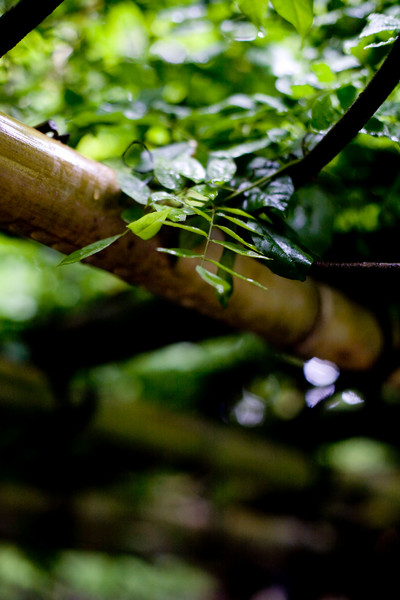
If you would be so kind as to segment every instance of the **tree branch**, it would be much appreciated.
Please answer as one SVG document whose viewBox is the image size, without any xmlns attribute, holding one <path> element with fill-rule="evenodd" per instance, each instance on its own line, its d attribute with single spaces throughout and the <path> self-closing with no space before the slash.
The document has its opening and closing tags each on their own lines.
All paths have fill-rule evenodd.
<svg viewBox="0 0 400 600">
<path fill-rule="evenodd" d="M 381 66 L 368 84 L 345 114 L 341 118 L 328 132 L 316 146 L 302 159 L 288 165 L 286 173 L 292 177 L 295 187 L 300 187 L 314 178 L 333 158 L 339 154 L 352 139 L 356 136 L 400 82 L 400 35 L 399 35 Z"/>
<path fill-rule="evenodd" d="M 14 47 L 29 33 L 34 29 L 61 4 L 64 0 L 20 0 L 17 4 L 0 17 L 0 58 Z"/>
</svg>

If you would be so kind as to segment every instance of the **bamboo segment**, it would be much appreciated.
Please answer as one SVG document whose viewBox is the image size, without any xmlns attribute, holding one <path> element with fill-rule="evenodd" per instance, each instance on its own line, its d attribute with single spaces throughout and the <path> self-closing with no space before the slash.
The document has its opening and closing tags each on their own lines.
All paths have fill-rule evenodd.
<svg viewBox="0 0 400 600">
<path fill-rule="evenodd" d="M 213 290 L 197 276 L 194 261 L 182 260 L 173 263 L 167 255 L 155 251 L 161 242 L 156 238 L 145 242 L 130 233 L 105 250 L 89 259 L 91 264 L 113 273 L 133 285 L 141 285 L 156 294 L 228 323 L 239 329 L 254 331 L 278 347 L 308 357 L 316 355 L 334 361 L 341 367 L 352 369 L 367 369 L 375 363 L 382 351 L 383 337 L 377 321 L 369 311 L 351 302 L 339 292 L 320 285 L 309 279 L 304 283 L 285 279 L 272 274 L 266 267 L 251 259 L 240 257 L 235 267 L 241 273 L 264 284 L 269 290 L 263 290 L 240 280 L 235 281 L 235 292 L 227 308 L 222 308 L 215 297 Z M 72 149 L 0 113 L 0 227 L 32 239 L 66 253 L 123 231 L 125 226 L 120 217 L 120 191 L 114 172 L 105 166 L 82 156 Z"/>
</svg>

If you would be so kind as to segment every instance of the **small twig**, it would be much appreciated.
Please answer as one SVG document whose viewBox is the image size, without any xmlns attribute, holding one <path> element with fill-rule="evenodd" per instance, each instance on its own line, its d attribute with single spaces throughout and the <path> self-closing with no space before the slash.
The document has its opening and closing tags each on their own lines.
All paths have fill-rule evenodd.
<svg viewBox="0 0 400 600">
<path fill-rule="evenodd" d="M 29 33 L 33 30 L 63 2 L 63 0 L 20 0 L 19 2 L 0 17 L 0 58 L 14 47 Z"/>
</svg>

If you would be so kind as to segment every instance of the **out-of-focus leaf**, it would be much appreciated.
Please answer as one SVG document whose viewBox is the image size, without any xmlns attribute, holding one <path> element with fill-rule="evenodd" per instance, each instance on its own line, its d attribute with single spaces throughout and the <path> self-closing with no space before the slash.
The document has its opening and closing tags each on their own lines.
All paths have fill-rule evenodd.
<svg viewBox="0 0 400 600">
<path fill-rule="evenodd" d="M 336 94 L 342 109 L 345 111 L 352 105 L 355 100 L 357 96 L 357 88 L 351 84 L 343 86 L 336 90 Z"/>
<path fill-rule="evenodd" d="M 242 13 L 247 17 L 259 28 L 263 25 L 268 8 L 268 0 L 239 0 L 238 5 Z"/>
<path fill-rule="evenodd" d="M 206 172 L 204 168 L 199 161 L 190 156 L 186 154 L 182 154 L 173 161 L 173 168 L 181 175 L 195 182 L 195 183 L 199 183 L 205 179 Z"/>
<path fill-rule="evenodd" d="M 285 235 L 279 234 L 266 224 L 256 224 L 254 227 L 254 234 L 251 239 L 258 251 L 266 256 L 274 259 L 268 266 L 270 270 L 279 275 L 292 279 L 305 280 L 308 270 L 312 263 L 312 257 Z"/>
<path fill-rule="evenodd" d="M 244 194 L 246 199 L 244 203 L 244 208 L 250 212 L 253 212 L 268 208 L 273 208 L 282 212 L 286 211 L 290 199 L 294 192 L 294 186 L 292 180 L 289 176 L 283 176 L 271 181 L 265 189 L 261 189 L 258 187 L 252 189 Z"/>
<path fill-rule="evenodd" d="M 156 235 L 162 226 L 171 210 L 172 209 L 168 207 L 159 211 L 155 211 L 145 215 L 144 216 L 128 225 L 128 228 L 135 234 L 143 240 L 147 240 L 151 238 Z"/>
<path fill-rule="evenodd" d="M 272 142 L 267 136 L 261 139 L 242 143 L 223 150 L 214 151 L 213 154 L 214 157 L 225 158 L 238 158 L 247 154 L 251 154 L 252 153 L 265 148 Z"/>
<path fill-rule="evenodd" d="M 206 175 L 206 180 L 215 183 L 220 183 L 229 182 L 235 174 L 237 168 L 235 163 L 232 158 L 221 158 L 214 156 L 210 158 L 207 166 Z"/>
<path fill-rule="evenodd" d="M 271 0 L 274 8 L 280 16 L 292 24 L 301 36 L 304 37 L 311 27 L 313 20 L 313 0 Z"/>
<path fill-rule="evenodd" d="M 150 198 L 151 191 L 150 190 L 146 183 L 134 175 L 130 173 L 119 171 L 117 174 L 117 179 L 122 191 L 127 195 L 133 199 L 140 204 L 145 205 L 147 204 Z"/>
<path fill-rule="evenodd" d="M 233 276 L 231 272 L 233 269 L 236 257 L 234 253 L 230 250 L 225 247 L 220 258 L 217 273 L 217 275 L 223 279 L 228 283 L 229 287 L 223 294 L 218 294 L 218 299 L 220 303 L 223 307 L 227 306 L 230 298 L 231 298 L 234 289 L 233 280 Z"/>
<path fill-rule="evenodd" d="M 303 243 L 314 253 L 321 256 L 324 251 L 330 246 L 332 240 L 335 212 L 331 200 L 320 190 L 313 187 L 299 189 L 296 194 L 296 201 L 294 204 L 293 211 L 288 215 L 287 223 L 299 236 Z"/>
<path fill-rule="evenodd" d="M 109 246 L 126 233 L 125 232 L 97 241 L 87 246 L 72 253 L 64 258 L 58 265 L 61 266 L 75 263 L 80 261 L 92 255 L 101 251 Z"/>
<path fill-rule="evenodd" d="M 312 107 L 311 116 L 311 124 L 314 129 L 318 131 L 325 130 L 329 128 L 336 119 L 337 115 L 332 105 L 331 99 L 329 95 L 323 95 L 315 100 Z"/>
<path fill-rule="evenodd" d="M 180 174 L 174 167 L 172 163 L 169 161 L 159 158 L 155 164 L 154 172 L 155 176 L 160 184 L 168 189 L 177 190 L 181 189 L 183 185 L 184 181 L 183 177 Z"/>
<path fill-rule="evenodd" d="M 205 282 L 213 287 L 216 291 L 218 295 L 223 295 L 227 293 L 230 289 L 229 282 L 199 265 L 196 266 L 196 271 Z"/>
<path fill-rule="evenodd" d="M 360 34 L 361 39 L 362 38 L 388 31 L 400 31 L 400 19 L 387 15 L 374 13 L 368 16 L 368 22 L 367 24 Z"/>
</svg>

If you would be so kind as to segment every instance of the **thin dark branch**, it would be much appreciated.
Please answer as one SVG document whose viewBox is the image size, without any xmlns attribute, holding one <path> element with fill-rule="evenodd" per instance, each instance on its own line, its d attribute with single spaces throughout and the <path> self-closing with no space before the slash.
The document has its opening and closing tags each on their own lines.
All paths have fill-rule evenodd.
<svg viewBox="0 0 400 600">
<path fill-rule="evenodd" d="M 319 269 L 330 270 L 341 270 L 352 271 L 373 269 L 378 270 L 393 270 L 400 269 L 400 263 L 396 262 L 371 262 L 367 261 L 359 262 L 319 262 L 317 261 L 313 263 L 313 268 Z"/>
<path fill-rule="evenodd" d="M 0 58 L 19 43 L 24 37 L 34 29 L 61 4 L 64 0 L 20 0 L 17 4 L 0 17 Z"/>
<path fill-rule="evenodd" d="M 391 50 L 374 76 L 353 104 L 337 123 L 333 126 L 317 145 L 303 158 L 289 165 L 286 171 L 292 178 L 296 188 L 300 187 L 314 178 L 334 157 L 338 155 L 366 124 L 399 83 L 400 79 L 400 34 L 393 45 Z"/>
</svg>

